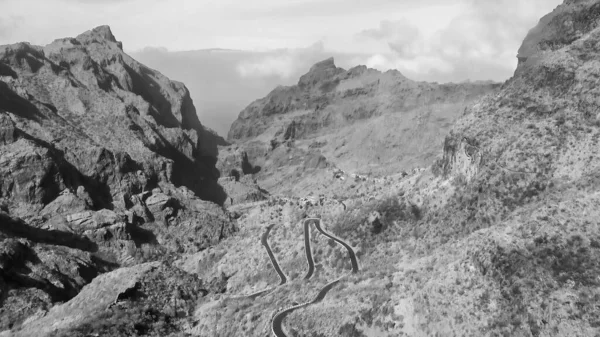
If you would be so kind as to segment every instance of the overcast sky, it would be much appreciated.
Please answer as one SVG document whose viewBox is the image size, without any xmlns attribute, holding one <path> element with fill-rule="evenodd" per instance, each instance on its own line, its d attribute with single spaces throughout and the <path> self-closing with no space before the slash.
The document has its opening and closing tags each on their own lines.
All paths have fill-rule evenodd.
<svg viewBox="0 0 600 337">
<path fill-rule="evenodd" d="M 164 47 L 172 51 L 217 48 L 256 50 L 280 48 L 300 48 L 323 42 L 325 50 L 352 53 L 369 51 L 374 57 L 371 61 L 372 65 L 405 67 L 422 72 L 432 68 L 446 72 L 450 72 L 457 57 L 473 59 L 492 57 L 491 63 L 512 65 L 518 47 L 527 31 L 543 16 L 559 4 L 559 0 L 302 0 L 47 0 L 0 0 L 0 44 L 18 41 L 29 41 L 36 44 L 46 44 L 58 37 L 73 36 L 98 25 L 109 24 L 128 51 L 138 50 L 147 46 Z"/>
<path fill-rule="evenodd" d="M 214 48 L 222 48 L 252 51 L 271 51 L 260 53 L 246 53 L 230 60 L 226 66 L 235 69 L 237 80 L 267 78 L 285 84 L 292 83 L 310 67 L 310 62 L 337 54 L 336 64 L 346 68 L 361 64 L 382 70 L 397 69 L 411 79 L 442 82 L 487 79 L 502 81 L 510 77 L 515 69 L 517 51 L 528 30 L 536 25 L 539 19 L 560 4 L 561 0 L 285 0 L 0 0 L 0 44 L 24 41 L 44 45 L 56 38 L 74 36 L 99 25 L 110 25 L 114 34 L 124 45 L 125 50 L 144 61 L 149 52 L 155 56 L 157 49 L 143 49 L 147 47 L 159 47 L 170 52 Z M 163 57 L 161 62 L 150 64 L 169 76 L 179 76 L 170 67 L 170 61 Z"/>
</svg>

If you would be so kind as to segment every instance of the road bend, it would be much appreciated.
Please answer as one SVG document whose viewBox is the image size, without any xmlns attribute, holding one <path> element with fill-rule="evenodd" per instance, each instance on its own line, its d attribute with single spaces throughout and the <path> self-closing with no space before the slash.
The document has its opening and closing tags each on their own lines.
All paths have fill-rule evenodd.
<svg viewBox="0 0 600 337">
<path fill-rule="evenodd" d="M 268 241 L 268 237 L 271 230 L 274 225 L 275 224 L 270 224 L 272 225 L 268 226 L 266 232 L 262 235 L 261 242 L 262 244 L 266 249 L 272 264 L 274 268 L 278 274 L 280 278 L 280 282 L 279 285 L 284 285 L 287 281 L 287 279 L 285 275 L 281 269 L 269 245 Z"/>
<path fill-rule="evenodd" d="M 288 314 L 297 309 L 313 304 L 317 303 L 323 300 L 328 292 L 338 283 L 340 282 L 341 278 L 339 278 L 323 287 L 319 292 L 315 298 L 311 301 L 291 307 L 276 314 L 273 319 L 272 324 L 272 330 L 273 334 L 277 337 L 288 337 L 283 330 L 283 321 Z"/>
<path fill-rule="evenodd" d="M 356 273 L 359 271 L 358 260 L 355 253 L 351 247 L 345 242 L 339 238 L 335 237 L 322 229 L 321 225 L 321 221 L 319 219 L 315 219 L 314 223 L 316 228 L 324 235 L 335 241 L 343 246 L 347 249 L 352 266 L 352 273 Z"/>
<path fill-rule="evenodd" d="M 304 279 L 307 280 L 311 278 L 314 272 L 314 263 L 310 242 L 310 223 L 307 219 L 304 222 L 304 235 L 305 245 L 306 257 L 308 266 L 308 270 L 306 275 L 305 275 Z"/>
<path fill-rule="evenodd" d="M 352 273 L 356 273 L 359 271 L 358 262 L 356 255 L 352 248 L 347 243 L 323 230 L 321 226 L 321 220 L 317 218 L 310 218 L 304 220 L 305 244 L 307 259 L 309 266 L 309 271 L 304 279 L 309 279 L 314 271 L 314 263 L 311 252 L 309 231 L 311 222 L 313 222 L 318 230 L 324 235 L 345 247 L 348 251 L 352 266 Z M 272 332 L 277 337 L 287 337 L 283 329 L 283 322 L 286 316 L 295 310 L 321 301 L 326 297 L 327 293 L 347 275 L 347 274 L 324 286 L 313 300 L 308 302 L 290 307 L 278 313 L 273 317 L 272 324 Z"/>
</svg>

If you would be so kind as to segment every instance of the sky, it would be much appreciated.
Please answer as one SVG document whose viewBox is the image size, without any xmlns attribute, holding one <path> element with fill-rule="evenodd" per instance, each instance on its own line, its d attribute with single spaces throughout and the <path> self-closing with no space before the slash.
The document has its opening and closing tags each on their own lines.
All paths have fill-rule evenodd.
<svg viewBox="0 0 600 337">
<path fill-rule="evenodd" d="M 381 70 L 397 69 L 411 79 L 441 82 L 459 82 L 467 80 L 505 80 L 512 76 L 517 63 L 516 53 L 528 30 L 534 27 L 541 17 L 560 4 L 560 0 L 244 0 L 0 0 L 0 45 L 23 41 L 44 46 L 57 38 L 75 36 L 98 25 L 109 25 L 117 39 L 122 41 L 126 52 L 171 77 L 182 80 L 190 87 L 202 88 L 205 92 L 192 93 L 193 100 L 206 103 L 219 97 L 230 97 L 225 109 L 237 109 L 251 102 L 247 92 L 237 93 L 232 91 L 249 89 L 258 86 L 260 90 L 249 90 L 253 94 L 265 94 L 277 84 L 292 84 L 317 61 L 334 55 L 338 66 L 348 68 L 361 64 Z M 215 128 L 222 134 L 226 132 L 228 121 L 240 112 L 224 112 L 219 110 L 204 114 L 212 119 L 222 119 Z M 246 51 L 225 57 L 217 53 L 181 53 L 185 51 L 220 48 Z M 240 81 L 219 87 L 224 91 L 217 94 L 207 93 L 213 81 Z M 205 67 L 204 62 L 230 75 L 226 76 Z M 184 60 L 191 66 L 187 68 L 172 62 Z M 214 115 L 226 113 L 227 117 Z"/>
</svg>

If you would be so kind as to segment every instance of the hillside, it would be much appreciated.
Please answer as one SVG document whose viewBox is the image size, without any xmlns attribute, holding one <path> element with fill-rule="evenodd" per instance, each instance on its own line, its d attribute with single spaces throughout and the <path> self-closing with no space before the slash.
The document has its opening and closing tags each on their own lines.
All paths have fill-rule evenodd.
<svg viewBox="0 0 600 337">
<path fill-rule="evenodd" d="M 247 151 L 249 162 L 264 169 L 256 175 L 260 185 L 270 191 L 293 195 L 302 192 L 292 186 L 301 184 L 302 177 L 297 177 L 307 169 L 329 167 L 357 173 L 382 176 L 431 164 L 438 153 L 438 148 L 453 122 L 463 113 L 466 107 L 485 95 L 498 89 L 500 84 L 482 82 L 454 84 L 442 84 L 412 81 L 397 71 L 381 72 L 361 65 L 348 70 L 336 67 L 332 57 L 316 64 L 293 86 L 276 88 L 264 98 L 255 101 L 242 111 L 231 127 L 228 139 Z"/>
<path fill-rule="evenodd" d="M 187 331 L 197 336 L 230 335 L 240 331 L 249 336 L 280 335 L 278 319 L 283 312 L 283 335 L 292 336 L 597 336 L 600 332 L 598 302 L 600 298 L 600 230 L 598 226 L 600 186 L 598 142 L 600 135 L 600 107 L 597 100 L 600 33 L 600 1 L 566 1 L 532 28 L 518 54 L 519 64 L 514 75 L 496 92 L 475 102 L 460 115 L 438 149 L 441 154 L 432 164 L 421 169 L 374 177 L 339 171 L 326 176 L 308 173 L 314 181 L 300 175 L 300 187 L 326 183 L 323 195 L 306 198 L 274 196 L 267 202 L 247 207 L 239 219 L 240 234 L 200 254 L 188 256 L 179 262 L 183 268 L 204 276 L 221 272 L 230 278 L 231 294 L 210 298 L 195 311 L 196 328 Z M 277 101 L 273 93 L 244 111 L 228 136 L 241 148 L 272 140 L 269 130 L 281 115 L 285 118 L 306 101 L 294 101 L 296 88 L 279 88 L 276 92 L 290 94 Z M 307 235 L 303 219 L 319 217 L 323 228 L 349 244 L 359 257 L 360 272 L 348 275 L 349 257 L 342 246 L 311 229 Z M 288 282 L 278 286 L 277 276 L 264 249 L 257 242 L 264 233 Z M 295 143 L 320 131 L 298 125 Z M 343 74 L 327 62 L 326 79 Z M 253 119 L 265 120 L 255 130 L 249 127 Z M 263 289 L 272 289 L 255 297 L 243 297 Z M 313 256 L 304 253 L 309 242 Z M 307 278 L 313 260 L 315 273 Z M 333 134 L 335 127 L 326 126 L 325 131 Z M 268 158 L 260 170 L 269 170 Z M 326 286 L 339 279 L 331 289 Z"/>
<path fill-rule="evenodd" d="M 245 108 L 230 130 L 227 143 L 199 124 L 185 87 L 130 59 L 106 26 L 42 47 L 21 44 L 0 48 L 0 332 L 0 336 L 335 336 L 596 336 L 600 334 L 600 156 L 597 150 L 600 130 L 600 0 L 566 0 L 529 32 L 518 52 L 518 66 L 512 78 L 500 85 L 489 83 L 437 84 L 411 81 L 395 71 L 383 73 L 363 67 L 339 69 L 330 58 L 315 65 L 295 86 L 279 88 Z"/>
<path fill-rule="evenodd" d="M 226 200 L 226 193 L 218 183 L 219 173 L 215 167 L 218 146 L 228 143 L 202 126 L 186 87 L 139 63 L 126 54 L 107 26 L 101 26 L 73 38 L 59 39 L 44 47 L 21 43 L 0 47 L 0 330 L 20 327 L 29 316 L 43 317 L 54 305 L 69 301 L 83 289 L 93 292 L 98 305 L 115 299 L 123 289 L 110 285 L 108 294 L 88 284 L 102 274 L 128 265 L 137 274 L 137 264 L 147 261 L 168 261 L 184 252 L 195 252 L 213 245 L 234 232 L 236 228 L 231 215 L 220 206 Z M 66 326 L 81 324 L 94 316 L 93 305 L 84 302 L 88 314 L 65 321 Z M 83 308 L 75 306 L 63 311 L 64 315 L 79 315 Z M 161 273 L 177 273 L 171 267 L 163 266 Z M 162 284 L 167 285 L 174 282 L 169 275 Z M 157 313 L 168 316 L 161 308 Z"/>
</svg>

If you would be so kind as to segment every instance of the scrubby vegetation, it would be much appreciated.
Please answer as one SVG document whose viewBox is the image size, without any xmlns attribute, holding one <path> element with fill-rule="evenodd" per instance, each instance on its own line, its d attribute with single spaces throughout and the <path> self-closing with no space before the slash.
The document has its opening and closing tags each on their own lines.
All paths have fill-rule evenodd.
<svg viewBox="0 0 600 337">
<path fill-rule="evenodd" d="M 191 275 L 174 268 L 170 268 L 163 264 L 161 267 L 151 271 L 132 289 L 125 296 L 98 315 L 87 320 L 82 324 L 72 329 L 56 332 L 51 336 L 74 336 L 78 337 L 91 336 L 166 336 L 179 337 L 188 335 L 181 332 L 182 324 L 190 321 L 190 317 L 199 301 L 207 292 L 202 281 Z"/>
</svg>

